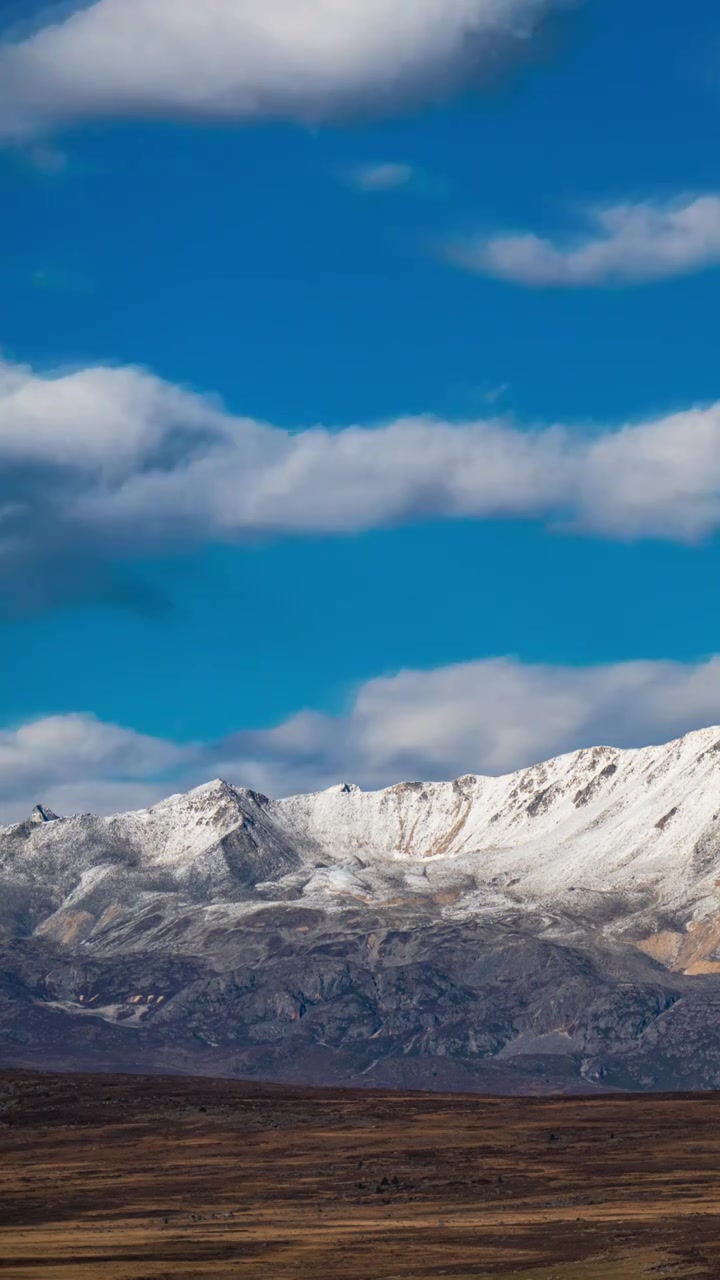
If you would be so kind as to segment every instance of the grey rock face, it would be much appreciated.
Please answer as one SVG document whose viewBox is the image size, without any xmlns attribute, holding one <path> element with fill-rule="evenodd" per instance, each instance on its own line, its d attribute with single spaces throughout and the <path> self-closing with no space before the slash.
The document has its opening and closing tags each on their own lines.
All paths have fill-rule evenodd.
<svg viewBox="0 0 720 1280">
<path fill-rule="evenodd" d="M 504 779 L 465 778 L 454 784 L 408 784 L 368 796 L 348 784 L 321 795 L 276 802 L 218 781 L 133 815 L 59 818 L 40 806 L 27 822 L 0 830 L 0 1065 L 195 1072 L 305 1082 L 532 1092 L 552 1090 L 720 1088 L 720 899 L 718 893 L 720 771 L 715 732 L 647 753 L 586 752 Z"/>
</svg>

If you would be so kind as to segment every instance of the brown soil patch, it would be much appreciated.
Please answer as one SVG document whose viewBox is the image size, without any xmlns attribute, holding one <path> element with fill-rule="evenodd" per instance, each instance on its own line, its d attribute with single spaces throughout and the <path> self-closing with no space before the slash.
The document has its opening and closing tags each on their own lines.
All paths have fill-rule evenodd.
<svg viewBox="0 0 720 1280">
<path fill-rule="evenodd" d="M 0 1280 L 223 1280 L 264 1277 L 340 1280 L 419 1280 L 432 1277 L 466 1280 L 512 1275 L 518 1280 L 625 1280 L 720 1276 L 720 1095 L 545 1100 L 300 1090 L 219 1081 L 106 1076 L 82 1077 L 0 1074 Z"/>
<path fill-rule="evenodd" d="M 642 940 L 635 945 L 671 970 L 692 976 L 720 972 L 720 961 L 708 958 L 720 952 L 720 915 L 710 919 L 691 923 L 686 932 L 661 931 Z"/>
</svg>

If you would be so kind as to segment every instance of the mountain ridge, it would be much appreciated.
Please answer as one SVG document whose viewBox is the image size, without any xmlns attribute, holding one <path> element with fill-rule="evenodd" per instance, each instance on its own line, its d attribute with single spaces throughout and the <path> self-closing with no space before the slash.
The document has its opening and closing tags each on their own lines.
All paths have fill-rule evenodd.
<svg viewBox="0 0 720 1280">
<path fill-rule="evenodd" d="M 374 792 L 344 782 L 321 792 L 275 800 L 219 779 L 126 814 L 58 817 L 42 805 L 27 821 L 0 830 L 0 1065 L 33 1065 L 42 1052 L 56 1063 L 193 1070 L 312 1082 L 477 1087 L 485 1080 L 513 1091 L 602 1087 L 697 1087 L 720 1081 L 720 875 L 720 729 L 711 726 L 656 748 L 586 748 L 502 777 L 464 776 L 448 783 L 405 782 Z"/>
</svg>

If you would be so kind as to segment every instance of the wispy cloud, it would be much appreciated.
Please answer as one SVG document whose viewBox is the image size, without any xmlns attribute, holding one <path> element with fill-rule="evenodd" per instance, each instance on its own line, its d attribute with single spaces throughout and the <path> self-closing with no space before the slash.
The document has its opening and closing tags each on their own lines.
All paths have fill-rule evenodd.
<svg viewBox="0 0 720 1280">
<path fill-rule="evenodd" d="M 448 258 L 465 269 L 530 287 L 576 288 L 642 284 L 688 274 L 720 263 L 720 196 L 709 194 L 666 203 L 654 202 L 620 204 L 585 211 L 585 230 L 574 236 L 554 239 L 544 238 L 532 233 L 478 235 L 449 245 L 447 251 Z"/>
<path fill-rule="evenodd" d="M 218 774 L 239 785 L 251 786 L 276 796 L 329 786 L 346 779 L 373 788 L 404 780 L 442 780 L 470 773 L 502 774 L 563 752 L 600 743 L 623 747 L 662 742 L 720 720 L 720 657 L 694 663 L 640 661 L 580 669 L 526 664 L 510 658 L 497 658 L 425 671 L 407 671 L 369 681 L 361 687 L 346 715 L 337 717 L 307 711 L 270 730 L 237 733 L 219 741 L 179 745 L 82 715 L 55 716 L 0 733 L 0 820 L 20 820 L 39 799 L 60 812 L 96 810 L 106 812 L 149 804 L 178 789 L 188 788 Z"/>
<path fill-rule="evenodd" d="M 481 399 L 487 404 L 492 405 L 496 404 L 505 396 L 509 389 L 510 383 L 503 383 L 480 390 L 479 394 Z"/>
<path fill-rule="evenodd" d="M 32 35 L 0 49 L 0 135 L 21 136 L 64 122 L 98 116 L 192 116 L 198 118 L 283 118 L 310 122 L 441 95 L 482 71 L 493 72 L 525 46 L 547 13 L 570 0 L 360 0 L 206 0 L 200 9 L 196 0 L 97 0 L 91 5 L 79 0 L 68 15 L 64 6 Z"/>
<path fill-rule="evenodd" d="M 232 416 L 220 403 L 165 382 L 140 369 L 100 367 L 46 376 L 7 362 L 0 365 L 0 587 L 9 592 L 29 565 L 52 561 L 55 580 L 66 562 L 75 576 L 89 546 L 95 567 L 102 557 L 135 556 L 207 542 L 232 543 L 259 536 L 337 535 L 430 519 L 532 518 L 616 538 L 656 538 L 694 542 L 720 528 L 720 403 L 639 422 L 590 430 L 564 425 L 522 428 L 505 416 L 454 422 L 423 416 L 333 430 L 321 426 L 292 433 L 254 419 Z"/>
<path fill-rule="evenodd" d="M 27 162 L 38 172 L 51 176 L 57 176 L 67 171 L 69 161 L 67 153 L 56 147 L 45 145 L 35 145 L 27 149 L 26 154 Z"/>
<path fill-rule="evenodd" d="M 414 171 L 410 164 L 386 162 L 355 166 L 348 171 L 348 179 L 352 185 L 363 191 L 372 192 L 391 190 L 406 186 L 412 181 Z"/>
</svg>

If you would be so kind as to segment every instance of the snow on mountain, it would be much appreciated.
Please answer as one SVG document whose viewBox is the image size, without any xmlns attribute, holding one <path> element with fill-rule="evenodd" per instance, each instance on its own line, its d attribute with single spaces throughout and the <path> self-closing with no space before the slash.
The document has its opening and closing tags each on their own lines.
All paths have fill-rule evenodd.
<svg viewBox="0 0 720 1280">
<path fill-rule="evenodd" d="M 594 895 L 616 891 L 634 895 L 649 893 L 670 908 L 710 907 L 718 900 L 716 879 L 720 871 L 720 729 L 710 727 L 660 747 L 623 751 L 605 747 L 577 751 L 505 777 L 493 778 L 467 776 L 450 783 L 404 783 L 373 794 L 348 785 L 310 796 L 294 797 L 274 805 L 291 827 L 317 843 L 335 858 L 356 857 L 375 866 L 391 861 L 432 863 L 436 877 L 462 869 L 487 886 L 513 884 L 514 897 L 529 902 L 558 903 L 570 895 Z"/>
<path fill-rule="evenodd" d="M 455 918 L 519 908 L 548 910 L 621 932 L 633 932 L 645 947 L 656 933 L 665 940 L 653 948 L 660 958 L 676 960 L 683 928 L 706 929 L 720 911 L 720 729 L 710 727 L 663 746 L 628 751 L 604 747 L 583 750 L 498 778 L 467 776 L 450 783 L 405 782 L 374 793 L 346 783 L 316 794 L 275 801 L 217 780 L 141 811 L 105 818 L 83 815 L 60 819 L 39 807 L 29 822 L 0 830 L 0 873 L 4 882 L 31 881 L 57 910 L 89 911 L 88 924 L 98 918 L 92 904 L 108 906 L 114 893 L 127 902 L 136 894 L 183 893 L 200 905 L 231 903 L 250 909 L 257 901 L 296 899 L 328 909 L 355 901 L 370 905 L 429 906 L 439 915 Z M 706 963 L 714 937 L 690 962 Z"/>
<path fill-rule="evenodd" d="M 720 728 L 641 750 L 587 749 L 499 778 L 466 776 L 449 783 L 406 782 L 372 793 L 350 784 L 276 801 L 218 779 L 136 813 L 58 818 L 40 805 L 25 822 L 0 829 L 0 1063 L 210 1071 L 299 1081 L 533 1090 L 542 1087 L 720 1088 Z"/>
</svg>

